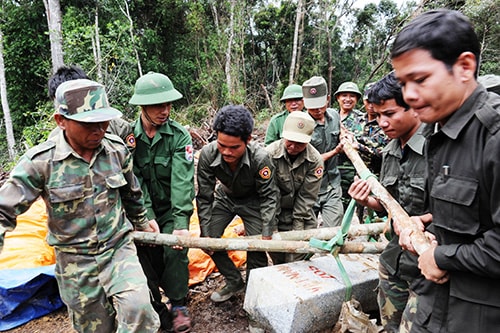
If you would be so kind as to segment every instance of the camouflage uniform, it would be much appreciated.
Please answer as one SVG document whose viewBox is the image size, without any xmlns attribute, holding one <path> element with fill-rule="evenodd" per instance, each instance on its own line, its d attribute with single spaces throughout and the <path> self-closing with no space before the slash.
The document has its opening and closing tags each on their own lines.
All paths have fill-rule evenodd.
<svg viewBox="0 0 500 333">
<path fill-rule="evenodd" d="M 2 246 L 5 232 L 14 229 L 16 225 L 16 216 L 26 211 L 39 196 L 45 201 L 48 213 L 48 231 L 47 242 L 56 249 L 56 277 L 62 299 L 67 306 L 75 329 L 80 332 L 156 332 L 159 326 L 159 320 L 149 301 L 146 279 L 136 255 L 136 249 L 130 234 L 134 227 L 139 231 L 149 228 L 140 188 L 132 169 L 132 157 L 120 138 L 106 134 L 88 162 L 77 153 L 66 140 L 62 130 L 57 136 L 29 150 L 11 172 L 9 180 L 0 189 L 0 250 Z M 108 107 L 103 87 L 88 80 L 73 80 L 60 85 L 57 92 L 68 88 L 75 97 L 70 107 L 60 105 L 59 114 L 74 121 L 91 122 L 108 121 L 111 116 L 118 111 Z M 80 106 L 81 101 L 89 102 Z"/>
<path fill-rule="evenodd" d="M 135 152 L 136 142 L 132 127 L 129 123 L 121 118 L 118 118 L 110 120 L 109 125 L 106 131 L 107 133 L 116 135 L 116 136 L 120 137 L 127 147 L 132 154 Z M 49 139 L 53 139 L 58 135 L 61 130 L 59 127 L 55 127 L 50 133 L 48 137 Z"/>
<path fill-rule="evenodd" d="M 342 194 L 342 202 L 344 206 L 345 210 L 351 199 L 348 193 L 348 190 L 353 181 L 356 174 L 356 171 L 349 158 L 343 153 L 339 154 L 338 161 L 338 169 L 340 173 L 341 180 Z M 357 140 L 362 139 L 365 124 L 366 120 L 365 114 L 360 111 L 354 108 L 348 115 L 348 116 L 341 120 L 343 126 L 352 133 Z"/>
<path fill-rule="evenodd" d="M 321 180 L 323 172 L 323 160 L 320 154 L 312 145 L 308 144 L 305 150 L 299 154 L 291 161 L 286 151 L 283 140 L 279 140 L 274 142 L 266 148 L 275 164 L 277 184 L 280 190 L 281 204 L 280 202 L 281 212 L 277 217 L 278 221 L 278 231 L 303 230 L 312 229 L 317 227 L 317 219 L 312 208 L 316 202 L 321 184 Z M 270 253 L 274 264 L 282 263 L 300 260 L 304 259 L 308 255 L 300 254 Z"/>
<path fill-rule="evenodd" d="M 0 190 L 0 238 L 3 245 L 3 232 L 14 229 L 16 216 L 26 211 L 40 195 L 48 207 L 48 243 L 55 247 L 57 258 L 56 275 L 62 299 L 68 307 L 75 329 L 81 332 L 91 331 L 110 332 L 116 330 L 120 332 L 135 332 L 154 331 L 159 325 L 158 319 L 150 304 L 146 282 L 129 232 L 133 229 L 130 220 L 139 231 L 148 225 L 138 182 L 133 174 L 131 157 L 121 140 L 106 136 L 90 165 L 77 156 L 60 132 L 55 141 L 48 141 L 29 150 L 12 171 L 10 178 Z"/>
<path fill-rule="evenodd" d="M 359 144 L 358 151 L 362 159 L 370 171 L 378 177 L 380 172 L 382 157 L 382 151 L 390 139 L 385 134 L 378 124 L 376 120 L 369 121 L 365 118 L 362 135 L 360 137 L 356 138 Z"/>
<path fill-rule="evenodd" d="M 416 300 L 412 299 L 407 305 L 410 284 L 421 277 L 417 264 L 417 257 L 406 251 L 403 251 L 399 245 L 399 237 L 391 230 L 391 240 L 380 256 L 379 269 L 379 277 L 378 300 L 382 323 L 387 332 L 399 332 L 400 327 L 410 327 L 412 313 L 416 311 Z M 383 150 L 383 159 L 380 177 L 380 182 L 399 203 L 410 216 L 425 214 L 424 203 L 424 190 L 425 160 L 423 153 L 424 138 L 422 134 L 423 124 L 419 129 L 409 140 L 402 151 L 399 139 L 392 139 Z M 406 315 L 402 318 L 404 311 Z"/>
<path fill-rule="evenodd" d="M 321 212 L 323 222 L 323 226 L 331 227 L 340 225 L 341 224 L 344 211 L 341 200 L 341 189 L 340 184 L 341 180 L 338 166 L 338 158 L 337 155 L 324 162 L 324 172 L 318 199 L 313 208 L 317 216 Z M 326 109 L 325 115 L 325 123 L 320 125 L 317 121 L 310 144 L 317 149 L 320 154 L 333 150 L 339 144 L 340 124 L 339 113 L 332 109 Z"/>
<path fill-rule="evenodd" d="M 247 235 L 254 235 L 271 236 L 275 228 L 276 211 L 278 203 L 279 193 L 275 183 L 275 170 L 267 152 L 256 143 L 249 143 L 236 171 L 232 172 L 223 160 L 221 155 L 217 148 L 217 142 L 212 142 L 202 148 L 199 159 L 197 171 L 198 187 L 197 204 L 201 230 L 201 235 L 216 238 L 220 238 L 226 228 L 236 215 L 242 218 Z M 241 275 L 225 251 L 218 251 L 211 256 L 220 272 L 225 276 L 227 284 L 232 285 L 241 284 Z M 263 252 L 247 252 L 247 279 L 250 269 L 267 266 L 267 255 Z M 216 186 L 217 180 L 221 183 Z"/>
</svg>

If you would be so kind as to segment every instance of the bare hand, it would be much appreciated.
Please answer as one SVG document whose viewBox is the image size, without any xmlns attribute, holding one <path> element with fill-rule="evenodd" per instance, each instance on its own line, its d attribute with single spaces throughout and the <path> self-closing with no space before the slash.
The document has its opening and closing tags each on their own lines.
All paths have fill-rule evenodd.
<svg viewBox="0 0 500 333">
<path fill-rule="evenodd" d="M 449 275 L 447 271 L 440 269 L 437 265 L 435 261 L 434 254 L 435 249 L 437 246 L 437 242 L 433 241 L 428 249 L 419 256 L 418 262 L 418 266 L 426 279 L 438 284 L 442 284 L 446 283 L 449 279 Z"/>
<path fill-rule="evenodd" d="M 188 230 L 186 229 L 178 229 L 173 231 L 172 235 L 179 236 L 190 236 L 190 234 Z M 174 245 L 173 244 L 172 249 L 177 250 L 183 250 L 183 247 L 178 245 Z"/>
<path fill-rule="evenodd" d="M 358 203 L 364 206 L 368 206 L 368 199 L 371 193 L 371 187 L 369 183 L 365 180 L 360 179 L 356 176 L 348 191 L 348 194 Z"/>
<path fill-rule="evenodd" d="M 146 230 L 143 231 L 148 232 L 159 233 L 160 231 L 159 225 L 157 223 L 155 219 L 153 219 L 148 221 L 149 225 L 149 228 Z"/>
</svg>

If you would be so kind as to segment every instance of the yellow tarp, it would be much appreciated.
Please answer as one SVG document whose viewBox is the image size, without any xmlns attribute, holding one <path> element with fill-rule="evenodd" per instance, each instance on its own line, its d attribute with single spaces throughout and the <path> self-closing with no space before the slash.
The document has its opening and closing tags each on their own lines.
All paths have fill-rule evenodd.
<svg viewBox="0 0 500 333">
<path fill-rule="evenodd" d="M 53 248 L 46 243 L 47 225 L 47 219 L 46 208 L 43 200 L 37 200 L 27 212 L 18 216 L 16 229 L 5 234 L 4 246 L 0 255 L 0 269 L 15 268 L 29 268 L 50 265 L 55 263 L 55 254 Z"/>
<path fill-rule="evenodd" d="M 3 250 L 0 254 L 0 269 L 15 268 L 27 268 L 50 265 L 55 263 L 55 256 L 53 248 L 46 243 L 47 225 L 47 219 L 46 208 L 43 200 L 37 200 L 26 213 L 18 216 L 17 221 L 17 226 L 14 231 L 6 233 Z M 189 286 L 202 282 L 211 273 L 216 269 L 215 265 L 209 256 L 200 249 L 193 248 L 188 250 L 190 277 L 189 280 Z M 200 233 L 199 223 L 196 209 L 190 220 L 190 232 L 192 236 L 199 237 Z M 239 268 L 246 260 L 246 251 L 230 251 L 229 253 L 231 258 Z M 238 237 L 233 230 L 233 228 L 242 224 L 241 218 L 236 218 L 227 229 L 223 237 Z"/>
</svg>

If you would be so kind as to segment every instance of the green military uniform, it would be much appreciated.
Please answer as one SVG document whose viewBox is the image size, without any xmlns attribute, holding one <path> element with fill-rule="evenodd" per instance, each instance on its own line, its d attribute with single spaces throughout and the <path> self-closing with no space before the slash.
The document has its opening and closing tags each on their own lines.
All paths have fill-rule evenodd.
<svg viewBox="0 0 500 333">
<path fill-rule="evenodd" d="M 341 188 L 340 186 L 341 178 L 338 167 L 338 156 L 335 156 L 324 162 L 324 172 L 318 198 L 313 208 L 316 214 L 321 213 L 323 221 L 323 226 L 331 227 L 340 225 L 341 224 L 344 211 L 341 200 Z M 333 150 L 339 144 L 340 124 L 340 118 L 337 111 L 327 108 L 325 114 L 325 123 L 321 124 L 317 122 L 310 142 L 313 147 L 317 149 L 320 154 Z"/>
<path fill-rule="evenodd" d="M 137 142 L 134 157 L 134 171 L 145 194 L 145 203 L 148 210 L 147 214 L 150 219 L 156 219 L 160 227 L 161 233 L 171 234 L 174 230 L 189 229 L 189 221 L 193 211 L 194 187 L 194 173 L 193 150 L 191 136 L 183 126 L 173 120 L 169 120 L 158 128 L 155 136 L 151 139 L 145 134 L 140 118 L 132 123 Z M 157 283 L 165 292 L 168 298 L 174 301 L 182 300 L 187 296 L 189 275 L 187 249 L 175 250 L 168 245 L 158 249 L 141 247 L 140 251 L 153 251 L 158 252 L 151 269 L 155 271 L 158 279 Z M 156 283 L 150 279 L 149 283 Z M 151 290 L 158 290 L 157 286 Z"/>
<path fill-rule="evenodd" d="M 321 184 L 323 172 L 323 160 L 320 154 L 312 145 L 308 144 L 305 150 L 291 160 L 287 152 L 282 139 L 274 142 L 266 148 L 268 150 L 276 169 L 276 176 L 277 184 L 280 190 L 280 201 L 281 212 L 277 215 L 278 224 L 277 222 L 278 231 L 303 230 L 312 229 L 317 227 L 317 219 L 312 208 L 316 202 Z M 276 264 L 304 259 L 308 255 L 304 254 L 298 254 L 272 253 L 273 263 Z"/>
<path fill-rule="evenodd" d="M 279 193 L 275 183 L 275 174 L 273 165 L 267 152 L 258 144 L 250 142 L 247 146 L 236 171 L 232 172 L 217 149 L 217 142 L 212 142 L 202 148 L 199 159 L 197 171 L 198 188 L 197 205 L 201 231 L 201 236 L 220 238 L 226 228 L 236 215 L 242 218 L 246 234 L 253 235 L 271 236 L 275 228 L 275 222 Z M 214 252 L 212 257 L 220 272 L 225 276 L 228 285 L 241 285 L 242 279 L 240 273 L 225 251 Z M 254 268 L 267 266 L 267 255 L 263 252 L 248 252 L 247 257 L 247 280 L 249 271 Z M 221 183 L 216 187 L 217 180 Z"/>
<path fill-rule="evenodd" d="M 343 153 L 339 155 L 338 163 L 338 167 L 341 177 L 342 197 L 342 201 L 345 209 L 349 203 L 351 199 L 348 193 L 348 190 L 353 181 L 356 174 L 356 171 L 352 163 L 348 157 Z M 365 126 L 366 119 L 363 113 L 357 109 L 353 109 L 348 115 L 348 116 L 341 120 L 344 127 L 352 133 L 357 140 L 362 139 L 364 124 Z"/>
<path fill-rule="evenodd" d="M 408 141 L 402 151 L 399 139 L 394 139 L 390 141 L 383 151 L 383 159 L 380 177 L 380 182 L 398 202 L 405 211 L 411 216 L 418 216 L 426 213 L 424 202 L 425 164 L 423 149 L 425 139 L 422 134 L 423 124 L 419 129 Z M 392 239 L 380 256 L 378 301 L 380 309 L 382 323 L 387 332 L 399 332 L 399 327 L 409 296 L 409 285 L 421 274 L 417 266 L 417 257 L 406 251 L 403 251 L 399 245 L 399 237 L 392 231 Z M 405 317 L 402 324 L 404 326 L 411 322 L 411 318 Z M 406 314 L 411 316 L 412 312 L 407 310 Z"/>
<path fill-rule="evenodd" d="M 281 139 L 282 137 L 283 125 L 290 112 L 287 110 L 285 110 L 273 116 L 270 121 L 268 125 L 268 127 L 266 131 L 265 141 L 265 145 L 268 145 L 273 142 Z"/>
<path fill-rule="evenodd" d="M 9 179 L 0 190 L 0 249 L 3 242 L 4 233 L 16 227 L 16 216 L 26 211 L 40 195 L 45 202 L 48 210 L 48 243 L 54 247 L 56 252 L 56 275 L 62 299 L 67 305 L 75 329 L 81 332 L 155 332 L 159 325 L 158 317 L 151 306 L 145 277 L 136 255 L 136 251 L 130 232 L 134 227 L 140 231 L 148 226 L 141 190 L 132 169 L 132 156 L 118 137 L 106 135 L 88 163 L 79 156 L 66 141 L 61 130 L 57 136 L 29 150 L 11 172 Z"/>
</svg>

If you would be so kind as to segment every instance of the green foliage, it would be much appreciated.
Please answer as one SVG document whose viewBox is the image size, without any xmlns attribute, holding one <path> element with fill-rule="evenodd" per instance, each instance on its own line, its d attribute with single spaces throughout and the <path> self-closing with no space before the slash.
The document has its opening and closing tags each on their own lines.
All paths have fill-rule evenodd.
<svg viewBox="0 0 500 333">
<path fill-rule="evenodd" d="M 137 108 L 128 104 L 136 80 L 139 76 L 139 61 L 143 74 L 153 70 L 168 75 L 184 97 L 176 103 L 172 117 L 187 125 L 198 127 L 210 123 L 216 111 L 228 103 L 243 104 L 253 112 L 257 123 L 264 124 L 268 118 L 284 108 L 278 99 L 288 84 L 297 6 L 297 0 L 268 1 L 262 0 L 234 1 L 234 21 L 230 71 L 232 81 L 229 87 L 226 81 L 226 53 L 228 49 L 231 1 L 202 0 L 198 1 L 173 0 L 105 0 L 99 1 L 69 0 L 61 3 L 63 18 L 64 59 L 66 64 L 76 64 L 83 68 L 91 78 L 105 84 L 111 104 L 124 112 L 125 118 L 131 120 L 137 118 Z M 342 82 L 353 79 L 362 88 L 368 82 L 375 81 L 391 70 L 388 54 L 393 38 L 411 16 L 416 5 L 413 1 L 399 7 L 393 0 L 382 0 L 377 4 L 368 4 L 363 8 L 348 7 L 344 13 L 340 11 L 341 6 L 349 2 L 344 0 L 304 1 L 303 29 L 297 65 L 300 70 L 294 82 L 299 84 L 313 75 L 327 76 L 332 71 L 332 91 Z M 51 72 L 50 49 L 43 1 L 3 1 L 1 26 L 4 36 L 4 54 L 9 102 L 20 152 L 44 139 L 53 125 L 51 118 L 52 108 L 46 92 L 46 82 Z M 500 73 L 500 34 L 498 0 L 438 0 L 427 2 L 426 9 L 443 7 L 461 10 L 472 19 L 482 43 L 483 55 L 480 67 L 480 74 Z M 6 153 L 5 131 L 0 130 L 0 149 Z M 125 1 L 128 3 L 133 26 L 131 35 L 129 18 L 125 14 Z M 97 63 L 97 36 L 100 47 L 100 63 Z M 9 162 L 0 155 L 0 164 Z"/>
<path fill-rule="evenodd" d="M 31 120 L 32 125 L 24 127 L 22 135 L 21 141 L 25 148 L 30 148 L 41 142 L 45 141 L 48 137 L 51 131 L 57 126 L 53 119 L 54 107 L 52 102 L 44 102 L 38 104 L 36 110 L 37 111 L 29 112 L 25 115 Z"/>
</svg>

